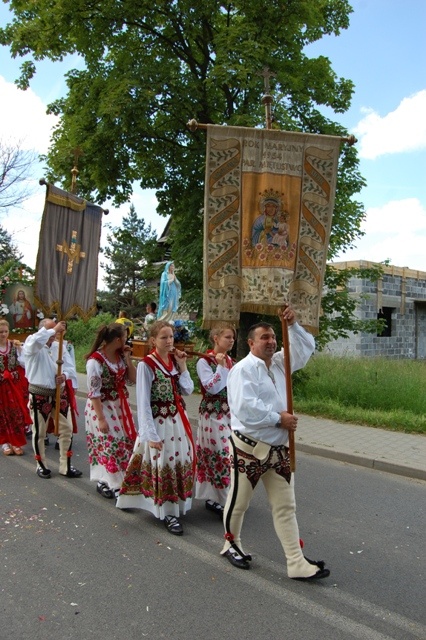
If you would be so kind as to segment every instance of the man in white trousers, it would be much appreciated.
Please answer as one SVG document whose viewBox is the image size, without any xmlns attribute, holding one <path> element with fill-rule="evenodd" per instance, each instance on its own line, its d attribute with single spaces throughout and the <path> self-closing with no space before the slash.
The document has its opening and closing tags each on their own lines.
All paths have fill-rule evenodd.
<svg viewBox="0 0 426 640">
<path fill-rule="evenodd" d="M 313 561 L 306 558 L 302 552 L 297 521 L 294 488 L 294 476 L 290 471 L 290 463 L 287 445 L 289 432 L 297 429 L 297 417 L 287 411 L 287 402 L 283 351 L 276 353 L 277 342 L 274 330 L 270 324 L 262 322 L 250 327 L 248 335 L 250 353 L 230 370 L 227 383 L 228 403 L 230 408 L 232 434 L 230 438 L 231 452 L 231 485 L 224 511 L 225 543 L 221 552 L 233 566 L 242 569 L 250 569 L 251 556 L 244 552 L 241 542 L 241 530 L 244 516 L 258 481 L 262 479 L 271 505 L 275 530 L 284 550 L 287 562 L 287 573 L 290 578 L 307 581 L 325 578 L 331 574 L 323 561 Z M 287 306 L 282 313 L 288 324 L 291 368 L 292 372 L 305 366 L 315 349 L 314 338 L 298 324 L 293 309 Z"/>
<path fill-rule="evenodd" d="M 67 368 L 69 360 L 64 357 L 63 372 L 57 376 L 58 344 L 55 340 L 56 335 L 65 332 L 67 324 L 63 321 L 57 322 L 51 319 L 42 319 L 39 324 L 39 330 L 26 339 L 23 349 L 26 376 L 29 383 L 30 402 L 31 416 L 33 420 L 33 434 L 32 439 L 34 452 L 37 465 L 36 472 L 40 478 L 49 479 L 52 471 L 46 466 L 45 449 L 45 440 L 49 419 L 55 415 L 56 399 L 56 384 L 61 385 L 60 407 L 58 424 L 59 446 L 59 474 L 69 478 L 79 478 L 83 473 L 71 465 L 73 426 L 68 417 L 69 406 L 65 386 L 66 379 L 74 374 Z"/>
</svg>

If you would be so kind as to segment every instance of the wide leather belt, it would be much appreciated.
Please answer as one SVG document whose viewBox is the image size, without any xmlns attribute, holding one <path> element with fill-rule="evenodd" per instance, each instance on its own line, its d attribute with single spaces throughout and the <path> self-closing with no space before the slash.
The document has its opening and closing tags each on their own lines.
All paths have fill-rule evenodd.
<svg viewBox="0 0 426 640">
<path fill-rule="evenodd" d="M 255 447 L 260 444 L 264 445 L 268 447 L 273 450 L 279 451 L 287 448 L 286 445 L 268 445 L 260 441 L 254 440 L 248 437 L 237 430 L 233 430 L 232 433 L 234 435 L 246 444 L 254 448 Z"/>
<path fill-rule="evenodd" d="M 232 433 L 236 435 L 237 437 L 238 438 L 250 446 L 255 447 L 258 442 L 259 441 L 253 440 L 251 439 L 246 436 L 237 430 L 233 430 Z"/>
<path fill-rule="evenodd" d="M 48 397 L 55 396 L 56 392 L 56 388 L 52 389 L 32 384 L 29 384 L 29 392 L 36 395 L 40 395 Z"/>
</svg>

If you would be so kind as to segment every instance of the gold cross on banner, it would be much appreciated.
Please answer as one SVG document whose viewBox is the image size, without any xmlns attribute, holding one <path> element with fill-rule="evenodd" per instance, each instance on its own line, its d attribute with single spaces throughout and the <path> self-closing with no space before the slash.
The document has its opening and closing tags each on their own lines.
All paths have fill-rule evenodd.
<svg viewBox="0 0 426 640">
<path fill-rule="evenodd" d="M 76 243 L 77 231 L 72 231 L 71 241 L 70 246 L 64 239 L 63 244 L 56 244 L 56 250 L 62 252 L 63 256 L 65 253 L 68 257 L 67 274 L 71 274 L 73 269 L 74 260 L 78 264 L 81 258 L 85 258 L 86 254 L 80 251 L 80 245 Z"/>
</svg>

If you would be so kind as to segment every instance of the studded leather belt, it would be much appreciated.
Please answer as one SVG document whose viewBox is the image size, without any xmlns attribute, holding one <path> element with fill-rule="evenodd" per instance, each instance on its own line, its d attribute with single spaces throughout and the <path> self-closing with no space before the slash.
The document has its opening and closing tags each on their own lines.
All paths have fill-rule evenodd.
<svg viewBox="0 0 426 640">
<path fill-rule="evenodd" d="M 232 433 L 234 435 L 242 441 L 250 446 L 255 447 L 258 443 L 260 441 L 253 440 L 243 434 L 237 430 L 233 430 Z M 269 445 L 271 449 L 278 451 L 283 450 L 288 448 L 284 445 Z"/>
</svg>

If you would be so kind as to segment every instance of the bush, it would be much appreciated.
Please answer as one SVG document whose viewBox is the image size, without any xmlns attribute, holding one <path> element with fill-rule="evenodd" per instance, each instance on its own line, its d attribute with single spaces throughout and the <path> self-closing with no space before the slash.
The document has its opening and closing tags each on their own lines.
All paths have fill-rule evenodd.
<svg viewBox="0 0 426 640">
<path fill-rule="evenodd" d="M 66 339 L 71 341 L 75 349 L 76 363 L 76 368 L 79 373 L 86 373 L 86 362 L 84 357 L 90 350 L 95 339 L 99 327 L 103 325 L 109 324 L 115 320 L 115 317 L 108 313 L 103 313 L 92 317 L 86 321 L 81 319 L 68 321 L 68 326 L 66 334 Z"/>
</svg>

